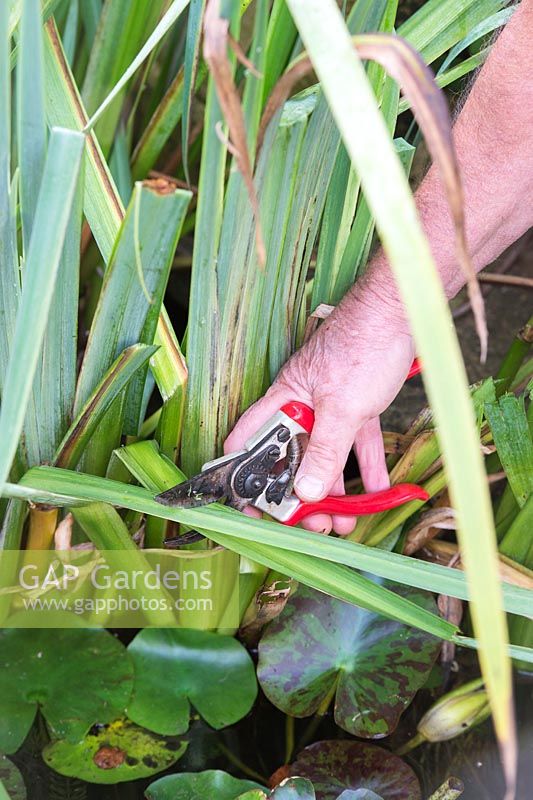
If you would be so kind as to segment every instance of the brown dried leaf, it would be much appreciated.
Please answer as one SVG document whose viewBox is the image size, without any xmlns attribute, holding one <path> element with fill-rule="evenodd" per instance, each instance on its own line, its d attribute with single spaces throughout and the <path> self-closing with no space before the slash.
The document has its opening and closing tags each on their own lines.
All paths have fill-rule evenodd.
<svg viewBox="0 0 533 800">
<path fill-rule="evenodd" d="M 404 555 L 411 555 L 420 549 L 442 529 L 447 530 L 455 530 L 457 525 L 454 509 L 447 507 L 443 507 L 430 510 L 422 514 L 419 522 L 410 529 L 405 540 L 403 551 Z"/>
</svg>

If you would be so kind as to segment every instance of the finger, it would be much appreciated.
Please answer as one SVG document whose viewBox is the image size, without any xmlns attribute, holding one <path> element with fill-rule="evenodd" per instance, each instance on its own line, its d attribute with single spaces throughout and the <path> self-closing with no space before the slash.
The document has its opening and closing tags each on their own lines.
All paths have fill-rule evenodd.
<svg viewBox="0 0 533 800">
<path fill-rule="evenodd" d="M 356 523 L 356 517 L 352 516 L 337 515 L 332 515 L 332 522 L 333 530 L 339 535 L 344 536 L 349 534 L 354 530 Z M 344 476 L 341 476 L 332 488 L 331 493 L 335 495 L 345 495 L 344 480 Z"/>
<path fill-rule="evenodd" d="M 303 501 L 317 501 L 323 499 L 331 490 L 341 476 L 353 439 L 354 424 L 344 409 L 340 409 L 329 400 L 325 399 L 315 405 L 315 422 L 306 451 L 296 476 L 295 491 Z"/>
<path fill-rule="evenodd" d="M 224 442 L 224 453 L 226 454 L 242 449 L 246 441 L 257 432 L 262 425 L 288 401 L 295 398 L 286 396 L 286 390 L 274 388 L 266 394 L 266 395 L 255 403 L 242 415 L 229 435 Z"/>
<path fill-rule="evenodd" d="M 386 462 L 383 439 L 381 431 L 379 417 L 375 417 L 365 423 L 357 430 L 354 446 L 364 487 L 367 492 L 375 492 L 389 488 L 390 482 Z"/>
<path fill-rule="evenodd" d="M 258 519 L 262 517 L 262 513 L 260 510 L 253 506 L 246 506 L 243 512 L 245 515 Z"/>
<path fill-rule="evenodd" d="M 301 526 L 306 530 L 312 532 L 324 534 L 329 534 L 332 529 L 332 516 L 325 514 L 314 514 L 302 519 Z"/>
</svg>

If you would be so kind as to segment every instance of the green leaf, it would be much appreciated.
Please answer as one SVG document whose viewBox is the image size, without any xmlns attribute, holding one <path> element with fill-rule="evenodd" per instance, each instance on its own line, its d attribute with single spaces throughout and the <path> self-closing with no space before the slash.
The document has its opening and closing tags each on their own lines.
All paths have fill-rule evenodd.
<svg viewBox="0 0 533 800">
<path fill-rule="evenodd" d="M 499 548 L 501 553 L 516 562 L 524 566 L 529 569 L 533 569 L 533 493 L 531 493 L 525 504 L 514 519 L 503 537 L 502 537 Z"/>
<path fill-rule="evenodd" d="M 0 181 L 0 307 L 2 311 L 2 323 L 0 327 L 0 393 L 3 389 L 11 344 L 15 328 L 17 311 L 20 298 L 20 283 L 17 238 L 16 203 L 16 191 L 12 194 L 11 185 L 11 77 L 10 60 L 9 3 L 0 3 L 0 110 Z"/>
<path fill-rule="evenodd" d="M 353 601 L 360 602 L 364 597 L 354 595 L 355 584 L 368 590 L 385 613 L 397 614 L 400 603 L 399 597 L 368 581 L 359 582 L 354 572 L 332 570 L 327 560 L 349 565 L 386 578 L 464 599 L 468 598 L 465 578 L 459 571 L 420 562 L 412 558 L 329 537 L 321 537 L 300 529 L 294 529 L 264 520 L 253 520 L 234 510 L 215 504 L 203 508 L 185 509 L 162 506 L 153 499 L 153 494 L 184 478 L 183 474 L 169 461 L 158 456 L 150 442 L 142 449 L 137 444 L 140 468 L 134 467 L 135 477 L 152 488 L 148 491 L 142 488 L 88 475 L 46 467 L 29 470 L 18 485 L 7 485 L 8 496 L 58 505 L 68 505 L 98 501 L 181 522 L 190 528 L 202 530 L 219 543 L 236 550 L 246 545 L 253 546 L 255 553 L 265 559 L 272 558 L 284 565 L 274 567 L 282 572 L 293 571 L 295 576 L 302 574 L 300 567 L 305 561 L 306 583 L 311 578 L 318 585 L 327 573 L 329 593 L 336 597 L 335 582 L 342 578 L 344 592 L 350 584 L 348 576 L 355 576 L 351 586 Z M 530 616 L 532 591 L 506 584 L 506 607 L 509 612 Z M 436 635 L 451 636 L 454 628 L 441 619 Z M 419 623 L 428 615 L 419 608 L 408 603 L 407 607 Z M 400 620 L 408 623 L 401 611 Z M 436 632 L 430 615 L 432 633 Z M 326 586 L 314 585 L 323 591 Z M 134 464 L 126 462 L 131 470 Z M 303 560 L 302 554 L 310 556 Z"/>
<path fill-rule="evenodd" d="M 523 397 L 520 398 L 510 394 L 505 394 L 495 403 L 485 403 L 485 414 L 491 430 L 499 457 L 518 505 L 522 508 L 533 489 L 533 441 L 526 416 Z"/>
<path fill-rule="evenodd" d="M 338 800 L 385 800 L 380 796 L 376 794 L 376 793 L 369 789 L 359 789 L 355 790 L 346 790 L 341 793 L 337 799 Z"/>
<path fill-rule="evenodd" d="M 147 800 L 205 800 L 209 797 L 213 800 L 236 800 L 243 792 L 257 788 L 262 788 L 257 784 L 247 780 L 241 780 L 219 770 L 207 770 L 199 773 L 184 773 L 166 776 L 151 784 L 145 792 Z"/>
<path fill-rule="evenodd" d="M 214 82 L 211 77 L 208 82 L 204 123 L 204 131 L 199 182 L 189 306 L 189 314 L 187 358 L 190 371 L 186 407 L 188 424 L 184 432 L 182 447 L 182 461 L 186 470 L 193 474 L 205 460 L 214 456 L 217 440 L 211 392 L 206 390 L 206 380 L 211 381 L 212 365 L 218 354 L 217 326 L 211 322 L 219 316 L 216 282 L 218 248 L 222 222 L 226 159 L 226 150 L 217 133 L 217 126 L 223 121 Z"/>
<path fill-rule="evenodd" d="M 297 37 L 297 30 L 286 4 L 286 0 L 274 0 L 269 23 L 266 49 L 264 75 L 263 100 L 265 102 L 274 86 L 281 76 L 287 64 Z"/>
<path fill-rule="evenodd" d="M 18 158 L 20 173 L 20 196 L 24 251 L 27 256 L 37 207 L 39 188 L 44 169 L 46 154 L 46 126 L 44 104 L 43 71 L 43 52 L 41 10 L 40 0 L 23 0 L 20 28 L 20 42 L 17 74 L 18 102 L 17 106 L 18 136 Z"/>
<path fill-rule="evenodd" d="M 509 0 L 428 0 L 398 28 L 398 33 L 412 44 L 414 48 L 420 52 L 426 62 L 430 64 L 446 51 L 464 38 L 465 33 L 490 16 L 509 4 Z"/>
<path fill-rule="evenodd" d="M 145 629 L 138 634 L 128 648 L 135 670 L 135 681 L 132 699 L 128 707 L 128 716 L 137 723 L 160 734 L 181 734 L 189 728 L 190 702 L 208 724 L 217 729 L 233 724 L 246 715 L 254 703 L 257 691 L 254 665 L 245 648 L 234 638 L 204 631 L 172 629 Z"/>
<path fill-rule="evenodd" d="M 79 14 L 79 0 L 73 0 L 69 5 L 67 16 L 64 29 L 63 41 L 65 52 L 68 61 L 72 66 L 75 56 L 78 30 Z"/>
<path fill-rule="evenodd" d="M 138 342 L 153 344 L 162 299 L 190 193 L 180 190 L 165 193 L 150 185 L 137 184 L 106 272 L 96 311 L 93 320 L 77 386 L 74 414 L 78 414 L 113 362 L 125 348 Z M 108 411 L 106 419 L 86 451 L 85 468 L 100 473 L 105 470 L 112 450 L 117 446 L 122 428 L 122 410 L 118 401 L 111 416 Z M 128 396 L 129 432 L 137 433 L 144 381 L 144 377 L 128 390 Z"/>
<path fill-rule="evenodd" d="M 24 780 L 21 773 L 15 764 L 4 755 L 0 755 L 0 787 L 3 786 L 6 792 L 6 800 L 26 800 L 27 796 Z"/>
<path fill-rule="evenodd" d="M 412 769 L 399 758 L 386 750 L 372 745 L 346 740 L 334 740 L 317 742 L 303 750 L 291 766 L 291 772 L 311 781 L 320 800 L 337 800 L 340 793 L 347 789 L 365 789 L 387 798 L 397 798 L 403 800 L 421 800 L 421 793 L 417 778 Z"/>
<path fill-rule="evenodd" d="M 25 281 L 4 385 L 10 388 L 3 392 L 0 414 L 0 439 L 3 443 L 0 459 L 0 491 L 8 475 L 22 429 L 46 326 L 48 313 L 52 301 L 56 277 L 80 166 L 84 139 L 80 134 L 60 129 L 53 129 L 49 146 L 44 175 L 42 180 L 25 270 Z"/>
<path fill-rule="evenodd" d="M 205 8 L 206 0 L 191 0 L 188 15 L 187 32 L 184 65 L 183 80 L 182 123 L 181 128 L 182 136 L 181 140 L 183 168 L 186 180 L 190 183 L 188 164 L 188 143 L 190 128 L 190 115 L 199 58 L 202 20 Z"/>
<path fill-rule="evenodd" d="M 82 90 L 82 94 L 87 108 L 90 114 L 99 116 L 106 108 L 110 107 L 98 127 L 99 140 L 105 153 L 109 152 L 121 111 L 125 86 L 143 60 L 148 56 L 153 46 L 149 44 L 155 33 L 148 37 L 148 32 L 153 31 L 165 4 L 163 0 L 153 0 L 149 3 L 139 0 L 106 0 L 93 44 Z M 181 6 L 186 5 L 189 0 L 177 0 Z M 156 30 L 163 24 L 162 19 Z M 170 8 L 166 16 L 172 14 Z"/>
<path fill-rule="evenodd" d="M 319 594 L 300 586 L 298 591 L 290 598 L 280 616 L 271 623 L 262 637 L 259 647 L 258 679 L 264 692 L 274 705 L 290 716 L 305 717 L 316 712 L 328 698 L 335 694 L 335 721 L 342 728 L 357 737 L 378 738 L 389 735 L 397 726 L 400 716 L 427 679 L 440 649 L 440 640 L 376 614 Z M 437 611 L 431 595 L 394 586 L 394 591 L 431 611 Z"/>
<path fill-rule="evenodd" d="M 87 628 L 80 623 L 78 627 L 56 629 L 2 628 L 0 634 L 0 750 L 9 753 L 15 752 L 22 743 L 28 732 L 39 707 L 54 735 L 75 742 L 85 735 L 93 723 L 107 723 L 124 710 L 131 695 L 133 680 L 133 669 L 131 661 L 123 645 L 105 630 Z M 9 624 L 17 625 L 17 616 L 13 616 Z M 83 686 L 79 683 L 82 674 Z"/>
<path fill-rule="evenodd" d="M 156 351 L 156 347 L 139 344 L 125 349 L 110 367 L 73 422 L 57 450 L 54 461 L 57 466 L 74 469 L 90 439 L 110 407 L 127 385 L 138 369 L 140 369 Z"/>
<path fill-rule="evenodd" d="M 506 779 L 512 785 L 516 766 L 513 761 L 516 733 L 513 721 L 511 667 L 507 654 L 508 640 L 498 570 L 498 556 L 491 502 L 465 370 L 446 299 L 429 247 L 419 223 L 413 198 L 401 164 L 394 151 L 388 132 L 335 0 L 287 0 L 289 6 L 327 98 L 348 152 L 359 174 L 366 199 L 376 219 L 376 225 L 406 309 L 417 350 L 424 365 L 424 382 L 439 432 L 450 491 L 457 516 L 459 544 L 471 592 L 470 610 L 476 634 L 481 644 L 480 663 L 490 700 L 497 735 L 505 762 Z M 358 96 L 358 103 L 346 103 L 346 96 Z"/>
<path fill-rule="evenodd" d="M 178 739 L 158 737 L 126 720 L 118 719 L 86 735 L 82 741 L 74 743 L 64 740 L 53 741 L 43 749 L 43 757 L 46 764 L 60 774 L 97 784 L 113 784 L 145 778 L 168 768 L 182 756 L 187 747 L 187 743 Z"/>
<path fill-rule="evenodd" d="M 25 424 L 26 432 L 25 442 L 29 465 L 52 462 L 58 444 L 65 434 L 72 416 L 77 374 L 78 312 L 79 288 L 80 244 L 84 182 L 81 173 L 76 189 L 70 217 L 68 223 L 57 275 L 55 289 L 50 309 L 41 352 L 37 367 Z"/>
</svg>

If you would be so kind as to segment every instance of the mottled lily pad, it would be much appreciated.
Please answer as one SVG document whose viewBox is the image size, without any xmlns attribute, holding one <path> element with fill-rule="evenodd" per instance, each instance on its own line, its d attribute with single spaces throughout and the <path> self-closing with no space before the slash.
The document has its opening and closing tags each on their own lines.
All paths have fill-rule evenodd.
<svg viewBox="0 0 533 800">
<path fill-rule="evenodd" d="M 138 634 L 128 648 L 134 664 L 135 676 L 132 700 L 128 708 L 128 716 L 137 723 L 157 733 L 177 735 L 185 732 L 189 724 L 189 700 L 205 721 L 214 728 L 219 729 L 236 722 L 248 713 L 256 698 L 257 688 L 254 665 L 246 649 L 233 637 L 190 629 L 169 629 L 145 629 Z"/>
<path fill-rule="evenodd" d="M 111 721 L 123 712 L 131 695 L 133 680 L 133 667 L 127 652 L 123 645 L 105 629 L 77 628 L 47 629 L 7 628 L 0 630 L 0 750 L 7 753 L 15 752 L 22 743 L 32 724 L 37 708 L 40 708 L 54 736 L 73 742 L 79 741 L 94 723 Z"/>
<path fill-rule="evenodd" d="M 51 768 L 63 775 L 98 784 L 112 784 L 147 777 L 168 768 L 182 756 L 187 746 L 186 742 L 173 737 L 161 737 L 143 729 L 128 720 L 119 719 L 110 724 L 96 726 L 82 741 L 75 744 L 62 740 L 58 740 L 48 745 L 43 751 L 43 758 Z"/>
<path fill-rule="evenodd" d="M 145 793 L 147 800 L 208 800 L 236 800 L 245 792 L 256 789 L 262 789 L 259 785 L 250 781 L 238 779 L 222 771 L 216 770 L 208 770 L 197 773 L 184 773 L 166 776 L 156 781 L 149 786 Z"/>
<path fill-rule="evenodd" d="M 291 766 L 291 771 L 296 775 L 305 777 L 313 783 L 317 800 L 336 800 L 347 790 L 369 790 L 385 800 L 420 800 L 421 796 L 419 784 L 414 771 L 398 757 L 379 747 L 365 743 L 348 740 L 335 740 L 318 742 L 304 749 Z M 357 800 L 371 800 L 363 795 L 356 795 Z M 342 800 L 354 800 L 349 795 Z"/>
<path fill-rule="evenodd" d="M 9 796 L 10 800 L 26 800 L 27 794 L 24 781 L 22 775 L 16 765 L 4 755 L 0 755 L 0 781 Z"/>
<path fill-rule="evenodd" d="M 438 653 L 440 641 L 426 633 L 304 587 L 300 586 L 296 594 L 291 597 L 281 615 L 270 624 L 259 645 L 258 679 L 267 697 L 284 712 L 296 717 L 305 717 L 314 713 L 336 685 L 334 713 L 337 724 L 353 735 L 368 738 L 380 738 L 391 733 L 416 692 L 426 681 Z M 400 595 L 435 613 L 436 608 L 433 598 L 427 593 L 407 587 L 390 586 Z"/>
</svg>

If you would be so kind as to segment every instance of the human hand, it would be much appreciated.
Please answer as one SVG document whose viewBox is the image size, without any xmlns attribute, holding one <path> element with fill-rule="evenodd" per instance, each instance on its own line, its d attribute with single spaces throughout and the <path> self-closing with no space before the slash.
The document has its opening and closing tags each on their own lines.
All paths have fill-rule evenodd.
<svg viewBox="0 0 533 800">
<path fill-rule="evenodd" d="M 344 495 L 343 469 L 352 446 L 356 454 L 365 490 L 372 493 L 389 487 L 379 416 L 391 403 L 404 383 L 414 356 L 414 346 L 402 314 L 392 316 L 387 308 L 363 294 L 362 298 L 347 297 L 302 348 L 291 357 L 265 395 L 245 412 L 225 442 L 224 449 L 226 453 L 241 449 L 246 441 L 286 402 L 296 400 L 310 405 L 315 410 L 315 424 L 295 480 L 295 492 L 304 501 L 318 501 L 328 494 Z M 302 524 L 307 530 L 328 533 L 333 529 L 339 534 L 346 535 L 354 529 L 355 519 L 351 517 L 316 514 L 305 519 Z M 250 515 L 261 516 L 258 511 L 250 507 Z"/>
</svg>

